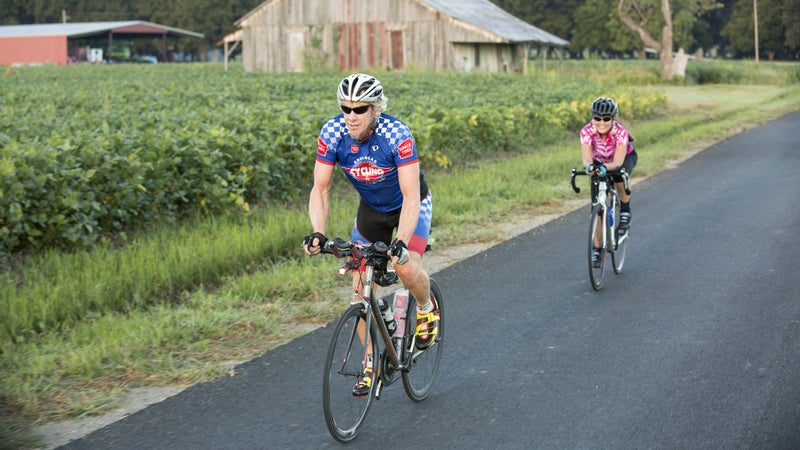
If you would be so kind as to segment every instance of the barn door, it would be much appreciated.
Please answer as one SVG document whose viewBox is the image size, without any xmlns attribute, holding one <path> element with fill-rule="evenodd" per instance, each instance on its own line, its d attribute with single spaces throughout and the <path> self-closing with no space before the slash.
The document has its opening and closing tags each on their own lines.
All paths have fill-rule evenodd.
<svg viewBox="0 0 800 450">
<path fill-rule="evenodd" d="M 390 32 L 391 61 L 391 68 L 396 69 L 400 69 L 404 68 L 404 52 L 403 31 L 399 30 L 394 30 Z"/>
</svg>

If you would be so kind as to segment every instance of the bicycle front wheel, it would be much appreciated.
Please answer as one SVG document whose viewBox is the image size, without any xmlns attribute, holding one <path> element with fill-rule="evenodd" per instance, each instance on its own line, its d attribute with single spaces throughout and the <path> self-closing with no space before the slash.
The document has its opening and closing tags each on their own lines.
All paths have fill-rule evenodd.
<svg viewBox="0 0 800 450">
<path fill-rule="evenodd" d="M 323 406 L 326 423 L 330 433 L 337 441 L 348 442 L 355 438 L 366 417 L 369 407 L 374 396 L 374 391 L 377 380 L 379 361 L 377 354 L 377 342 L 374 333 L 367 329 L 365 311 L 363 305 L 353 305 L 343 315 L 336 324 L 325 361 L 323 380 Z M 355 397 L 352 390 L 367 366 L 367 361 L 372 361 L 374 373 L 368 394 L 362 397 Z"/>
<path fill-rule="evenodd" d="M 445 326 L 445 310 L 443 304 L 443 297 L 437 282 L 430 277 L 430 296 L 439 308 L 438 334 L 431 346 L 424 350 L 419 350 L 410 345 L 405 352 L 414 352 L 409 362 L 409 371 L 401 373 L 405 392 L 410 399 L 417 402 L 424 400 L 429 395 L 439 371 L 443 349 Z M 406 336 L 412 336 L 416 331 L 416 301 L 409 301 L 406 324 Z"/>
<path fill-rule="evenodd" d="M 595 291 L 601 288 L 605 267 L 605 255 L 606 251 L 605 247 L 602 243 L 602 230 L 604 217 L 602 205 L 594 205 L 592 209 L 588 242 L 588 265 L 591 285 Z M 593 254 L 595 250 L 595 240 L 596 236 L 601 244 L 599 251 L 599 262 L 593 261 Z"/>
<path fill-rule="evenodd" d="M 620 274 L 622 270 L 625 261 L 627 242 L 629 235 L 626 233 L 620 236 L 618 226 L 613 228 L 613 232 L 615 233 L 617 246 L 616 249 L 612 254 L 612 264 L 615 274 Z M 615 217 L 619 217 L 618 211 L 615 211 Z"/>
</svg>

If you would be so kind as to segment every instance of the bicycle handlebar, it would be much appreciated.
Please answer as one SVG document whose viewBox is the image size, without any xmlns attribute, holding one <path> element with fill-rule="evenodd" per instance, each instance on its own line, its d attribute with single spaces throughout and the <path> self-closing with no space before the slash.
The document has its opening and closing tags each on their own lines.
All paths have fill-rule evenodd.
<svg viewBox="0 0 800 450">
<path fill-rule="evenodd" d="M 392 258 L 388 254 L 389 247 L 384 242 L 378 241 L 371 244 L 363 243 L 356 241 L 345 241 L 339 237 L 328 241 L 320 247 L 320 253 L 332 254 L 336 258 L 352 257 L 352 259 L 344 264 L 339 270 L 339 275 L 344 275 L 347 271 L 359 269 L 363 260 L 372 258 L 377 260 L 379 268 Z"/>
<path fill-rule="evenodd" d="M 354 241 L 345 241 L 340 238 L 336 238 L 327 242 L 321 246 L 320 252 L 334 255 L 335 257 L 340 258 L 351 256 L 357 259 L 361 259 L 374 257 L 380 259 L 388 260 L 392 258 L 388 254 L 389 247 L 384 242 L 380 241 L 371 244 Z"/>
<path fill-rule="evenodd" d="M 621 176 L 623 180 L 624 190 L 626 194 L 630 195 L 631 192 L 629 188 L 629 176 L 623 167 L 616 171 L 607 171 L 606 175 L 602 176 L 601 175 L 593 174 L 591 176 L 593 180 L 602 181 L 610 181 L 612 176 Z M 576 193 L 580 193 L 580 188 L 575 185 L 575 177 L 582 175 L 588 176 L 590 175 L 582 171 L 578 171 L 577 167 L 572 167 L 570 182 L 572 188 Z"/>
</svg>

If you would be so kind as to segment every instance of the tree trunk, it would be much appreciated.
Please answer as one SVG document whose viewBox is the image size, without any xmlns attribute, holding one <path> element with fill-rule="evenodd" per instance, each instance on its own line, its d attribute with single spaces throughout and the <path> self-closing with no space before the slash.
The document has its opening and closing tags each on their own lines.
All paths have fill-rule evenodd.
<svg viewBox="0 0 800 450">
<path fill-rule="evenodd" d="M 661 50 L 659 55 L 660 63 L 660 74 L 663 79 L 671 79 L 674 75 L 673 69 L 674 67 L 674 62 L 672 50 L 672 32 L 671 23 L 662 27 L 662 39 Z"/>
<path fill-rule="evenodd" d="M 676 72 L 676 62 L 673 56 L 672 49 L 673 45 L 672 20 L 669 0 L 662 0 L 662 13 L 664 17 L 665 24 L 662 30 L 661 42 L 660 43 L 655 39 L 644 29 L 643 24 L 636 24 L 627 13 L 626 9 L 625 0 L 619 0 L 618 7 L 621 21 L 630 29 L 638 34 L 646 46 L 650 46 L 659 52 L 660 66 L 660 75 L 662 79 L 670 79 L 679 74 L 682 76 L 685 74 L 686 61 L 679 61 L 677 66 L 682 66 L 681 73 Z M 682 57 L 688 60 L 688 56 L 682 53 Z"/>
</svg>

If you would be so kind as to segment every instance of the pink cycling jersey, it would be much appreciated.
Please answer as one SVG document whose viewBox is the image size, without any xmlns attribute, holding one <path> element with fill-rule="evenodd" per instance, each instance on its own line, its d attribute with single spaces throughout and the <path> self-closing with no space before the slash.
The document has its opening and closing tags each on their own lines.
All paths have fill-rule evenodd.
<svg viewBox="0 0 800 450">
<path fill-rule="evenodd" d="M 600 136 L 592 121 L 582 128 L 580 132 L 580 140 L 581 144 L 587 144 L 591 146 L 593 158 L 602 163 L 609 163 L 613 161 L 616 148 L 619 145 L 627 145 L 626 155 L 634 152 L 634 148 L 630 141 L 630 135 L 627 129 L 623 125 L 615 120 L 610 131 L 606 136 Z"/>
</svg>

